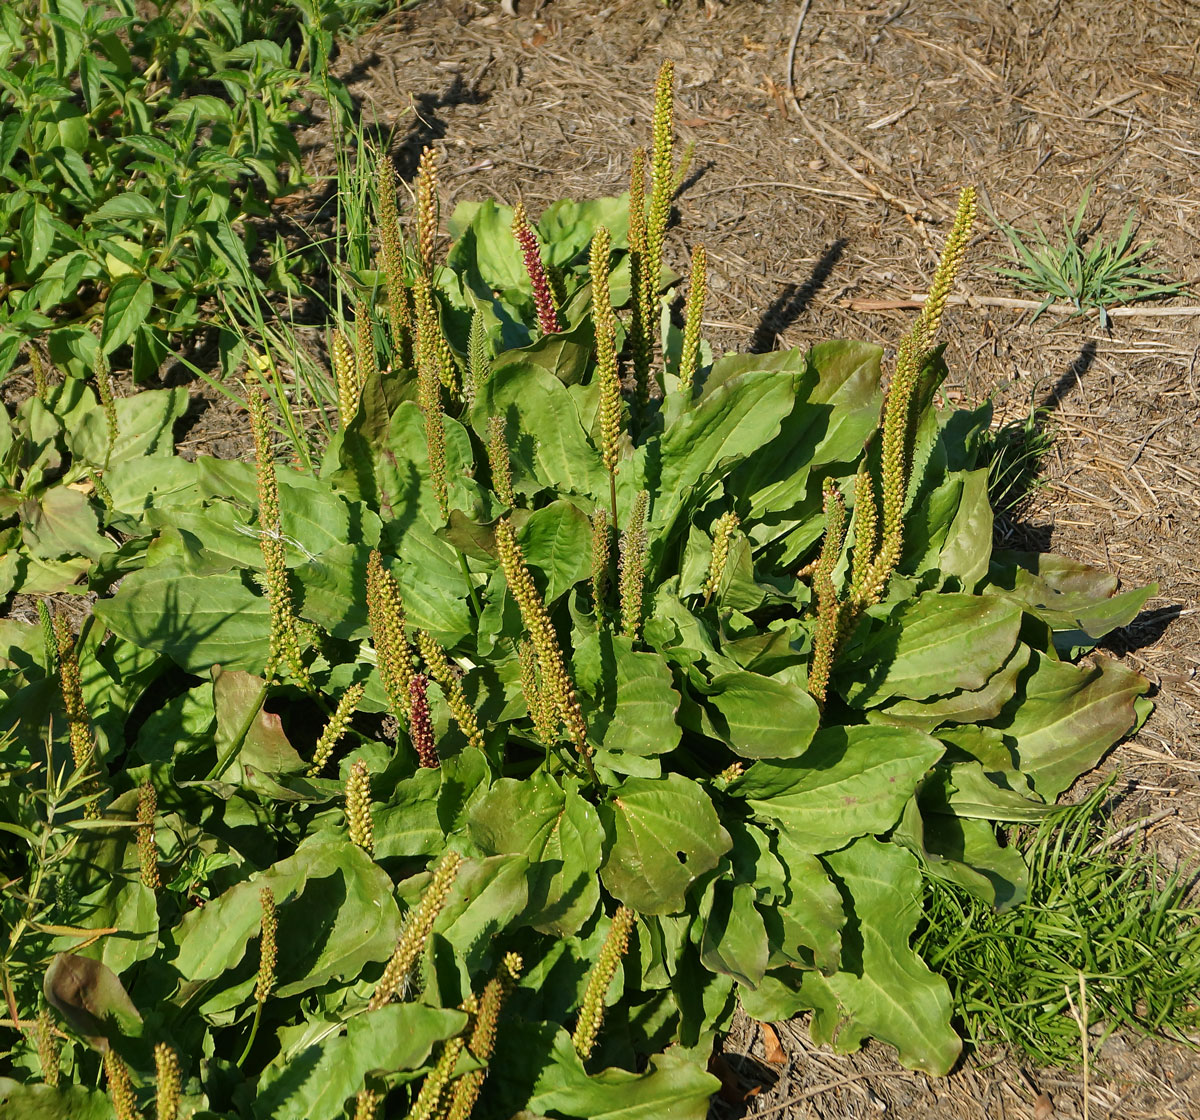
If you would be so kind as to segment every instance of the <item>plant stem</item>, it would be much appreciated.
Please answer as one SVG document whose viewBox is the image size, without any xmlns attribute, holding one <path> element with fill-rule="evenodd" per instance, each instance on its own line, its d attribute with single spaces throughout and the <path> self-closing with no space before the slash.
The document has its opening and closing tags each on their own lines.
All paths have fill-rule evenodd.
<svg viewBox="0 0 1200 1120">
<path fill-rule="evenodd" d="M 245 740 L 254 721 L 257 717 L 261 710 L 267 694 L 267 682 L 264 682 L 255 701 L 248 710 L 246 715 L 229 745 L 207 775 L 205 780 L 211 781 L 216 780 L 222 775 Z"/>
<path fill-rule="evenodd" d="M 610 472 L 609 476 L 610 486 L 610 500 L 613 525 L 613 532 L 614 536 L 619 536 L 618 518 L 617 509 L 617 498 L 615 477 L 615 473 Z"/>
<path fill-rule="evenodd" d="M 471 578 L 465 554 L 459 551 L 458 556 L 459 563 L 467 588 L 469 598 L 473 608 L 476 619 L 481 618 L 482 612 L 481 605 Z"/>
<path fill-rule="evenodd" d="M 263 1003 L 256 1001 L 254 1016 L 250 1033 L 243 1050 L 236 1064 L 240 1069 L 248 1055 L 253 1044 L 258 1030 Z"/>
</svg>

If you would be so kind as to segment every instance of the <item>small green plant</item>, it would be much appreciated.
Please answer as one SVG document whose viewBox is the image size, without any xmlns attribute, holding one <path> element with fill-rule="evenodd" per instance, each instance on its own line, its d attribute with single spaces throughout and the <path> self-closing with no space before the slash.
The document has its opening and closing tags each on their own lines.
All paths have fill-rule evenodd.
<svg viewBox="0 0 1200 1120">
<path fill-rule="evenodd" d="M 988 463 L 988 484 L 989 500 L 993 508 L 999 512 L 1010 513 L 1019 508 L 1029 495 L 1043 484 L 1040 475 L 1043 461 L 1053 444 L 1053 436 L 1048 428 L 1051 418 L 1050 409 L 1031 406 L 1027 414 L 988 430 L 982 440 L 980 458 Z"/>
<path fill-rule="evenodd" d="M 1055 245 L 1040 224 L 1032 231 L 1022 230 L 994 218 L 1014 252 L 1014 266 L 996 270 L 1019 289 L 1045 297 L 1034 315 L 1035 321 L 1051 303 L 1061 299 L 1074 305 L 1077 315 L 1096 308 L 1102 326 L 1107 328 L 1109 306 L 1175 295 L 1186 289 L 1183 283 L 1169 281 L 1150 258 L 1154 242 L 1135 243 L 1136 233 L 1132 211 L 1115 240 L 1095 235 L 1089 247 L 1082 223 L 1094 188 L 1088 185 L 1071 219 L 1064 218 L 1064 241 Z"/>
<path fill-rule="evenodd" d="M 1186 1041 L 1200 1026 L 1200 911 L 1187 903 L 1192 869 L 1163 870 L 1150 852 L 1118 850 L 1106 809 L 1116 779 L 1110 778 L 1083 801 L 1053 813 L 1030 830 L 1020 850 L 1030 872 L 1025 903 L 996 911 L 953 884 L 930 877 L 926 924 L 916 941 L 925 958 L 949 980 L 966 1033 L 976 1043 L 1000 1043 L 1016 1048 L 1044 1066 L 1070 1066 L 1080 1061 L 1080 1027 L 1071 1010 L 1086 999 L 1088 1021 L 1107 1033 L 1119 1028 Z"/>
</svg>

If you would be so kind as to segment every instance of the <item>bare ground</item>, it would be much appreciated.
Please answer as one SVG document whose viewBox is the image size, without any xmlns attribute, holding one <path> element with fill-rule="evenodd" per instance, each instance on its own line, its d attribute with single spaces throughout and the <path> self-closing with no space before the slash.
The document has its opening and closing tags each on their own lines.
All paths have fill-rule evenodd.
<svg viewBox="0 0 1200 1120">
<path fill-rule="evenodd" d="M 703 240 L 711 262 L 707 335 L 715 349 L 770 350 L 846 335 L 894 345 L 913 312 L 897 305 L 927 285 L 961 185 L 974 181 L 995 216 L 1026 228 L 1036 220 L 1056 231 L 1090 182 L 1096 184 L 1089 222 L 1113 233 L 1133 210 L 1168 273 L 1194 286 L 1169 312 L 1118 317 L 1106 331 L 1094 317 L 1043 316 L 1002 304 L 1016 295 L 993 271 L 1007 255 L 992 222 L 983 220 L 948 328 L 951 398 L 995 400 L 1001 421 L 1045 406 L 1054 443 L 1042 466 L 1041 485 L 998 530 L 1003 544 L 1050 549 L 1111 569 L 1128 585 L 1159 581 L 1147 613 L 1108 645 L 1157 685 L 1155 713 L 1140 734 L 1108 760 L 1122 771 L 1123 817 L 1159 816 L 1149 839 L 1170 864 L 1191 857 L 1200 839 L 1197 601 L 1200 317 L 1177 313 L 1200 299 L 1200 127 L 1197 59 L 1200 7 L 1185 0 L 980 0 L 874 3 L 683 0 L 674 11 L 649 0 L 521 0 L 514 16 L 493 2 L 432 2 L 397 14 L 344 49 L 337 65 L 368 122 L 387 138 L 406 178 L 426 142 L 440 147 L 447 207 L 468 198 L 524 199 L 533 213 L 556 198 L 618 194 L 626 187 L 630 150 L 648 139 L 650 92 L 661 59 L 676 60 L 680 137 L 697 143 L 695 163 L 668 243 L 667 262 L 681 272 L 692 245 Z M 936 1081 L 900 1069 L 884 1045 L 845 1058 L 811 1045 L 801 1022 L 776 1026 L 786 1062 L 770 1062 L 761 1026 L 739 1020 L 724 1049 L 731 1089 L 713 1115 L 800 1117 L 1200 1117 L 1200 1067 L 1190 1051 L 1117 1037 L 1091 1058 L 1086 1098 L 1081 1073 L 1024 1069 L 1004 1054 L 976 1054 L 948 1079 Z M 319 124 L 304 138 L 314 174 L 333 170 L 328 130 Z"/>
</svg>

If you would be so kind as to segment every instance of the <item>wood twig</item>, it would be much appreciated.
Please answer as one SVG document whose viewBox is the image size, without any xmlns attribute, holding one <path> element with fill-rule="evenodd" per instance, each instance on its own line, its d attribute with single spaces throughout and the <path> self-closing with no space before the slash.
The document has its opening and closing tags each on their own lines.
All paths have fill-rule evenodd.
<svg viewBox="0 0 1200 1120">
<path fill-rule="evenodd" d="M 1097 308 L 1088 308 L 1081 312 L 1072 304 L 1051 304 L 1043 306 L 1041 301 L 1005 297 L 969 296 L 949 296 L 949 304 L 1031 310 L 1042 309 L 1044 313 L 1067 316 L 1090 316 L 1099 314 Z M 925 294 L 914 293 L 907 296 L 887 299 L 851 299 L 840 301 L 839 305 L 850 310 L 861 311 L 905 310 L 918 309 L 925 303 Z M 1121 307 L 1107 309 L 1108 318 L 1157 317 L 1185 317 L 1200 316 L 1200 305 L 1185 306 Z"/>
</svg>

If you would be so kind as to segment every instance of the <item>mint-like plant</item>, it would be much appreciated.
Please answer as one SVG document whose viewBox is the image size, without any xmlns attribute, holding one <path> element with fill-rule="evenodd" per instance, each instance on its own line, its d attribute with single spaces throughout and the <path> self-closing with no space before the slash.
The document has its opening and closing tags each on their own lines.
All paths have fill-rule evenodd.
<svg viewBox="0 0 1200 1120">
<path fill-rule="evenodd" d="M 130 459 L 105 471 L 114 517 L 144 517 L 150 528 L 120 546 L 136 563 L 97 570 L 95 623 L 78 648 L 81 694 L 96 735 L 104 820 L 135 819 L 140 787 L 155 787 L 162 882 L 157 899 L 141 879 L 134 829 L 86 832 L 61 878 L 74 885 L 9 951 L 20 1007 L 32 1013 L 40 961 L 75 946 L 62 927 L 121 929 L 90 948 L 142 1019 L 106 1033 L 149 1100 L 152 1044 L 172 1042 L 188 1100 L 231 1114 L 325 1118 L 375 1112 L 388 1092 L 387 1114 L 598 1116 L 620 1111 L 702 1117 L 715 1083 L 705 1064 L 738 999 L 752 1016 L 777 1021 L 809 1008 L 813 1037 L 852 1050 L 870 1035 L 892 1043 L 906 1065 L 944 1074 L 960 1055 L 949 988 L 912 947 L 930 875 L 1000 908 L 1020 905 L 1028 872 L 1005 827 L 1046 817 L 1057 797 L 1146 715 L 1146 680 L 1093 650 L 1102 635 L 1131 621 L 1153 588 L 1117 593 L 1113 577 L 1058 557 L 993 551 L 987 464 L 977 461 L 991 411 L 942 408 L 938 321 L 970 229 L 972 194 L 964 197 L 926 308 L 900 345 L 885 394 L 881 348 L 847 340 L 769 355 L 712 355 L 698 335 L 704 256 L 697 254 L 684 330 L 666 320 L 675 278 L 661 266 L 661 225 L 674 181 L 669 68 L 657 86 L 653 158 L 638 157 L 631 196 L 551 205 L 536 221 L 490 202 L 461 204 L 449 218 L 450 249 L 438 254 L 435 164 L 424 159 L 410 253 L 395 226 L 394 199 L 381 202 L 390 348 L 354 365 L 365 374 L 315 472 L 260 463 L 164 460 L 148 496 Z M 38 626 L 11 625 L 4 716 L 28 784 L 68 734 Z M 266 887 L 278 906 L 271 999 L 255 1001 L 255 951 Z M 34 868 L 53 820 L 32 795 L 18 802 Z M 204 1057 L 245 1052 L 239 1076 Z M 86 1070 L 98 1060 L 76 1045 L 70 1059 Z M 156 680 L 152 711 L 138 702 Z"/>
</svg>

